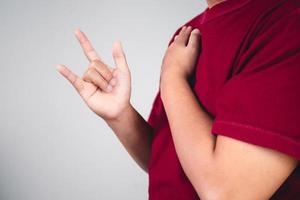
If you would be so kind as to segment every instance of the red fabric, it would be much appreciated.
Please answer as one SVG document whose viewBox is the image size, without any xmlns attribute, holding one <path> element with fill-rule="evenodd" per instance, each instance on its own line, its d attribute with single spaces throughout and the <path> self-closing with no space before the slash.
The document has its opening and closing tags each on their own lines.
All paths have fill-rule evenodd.
<svg viewBox="0 0 300 200">
<path fill-rule="evenodd" d="M 196 96 L 205 109 L 214 119 L 212 134 L 219 134 L 257 145 L 276 150 L 294 157 L 300 160 L 300 27 L 300 0 L 227 0 L 201 13 L 185 24 L 199 28 L 202 34 L 201 50 L 194 77 L 190 84 Z M 177 157 L 165 111 L 158 91 L 152 106 L 151 112 L 148 118 L 148 122 L 154 129 L 151 156 L 149 167 L 149 200 L 191 200 L 200 199 L 184 172 Z M 289 200 L 300 199 L 300 170 L 298 166 L 273 196 L 271 200 Z M 178 33 L 180 27 L 175 33 L 173 37 Z"/>
</svg>

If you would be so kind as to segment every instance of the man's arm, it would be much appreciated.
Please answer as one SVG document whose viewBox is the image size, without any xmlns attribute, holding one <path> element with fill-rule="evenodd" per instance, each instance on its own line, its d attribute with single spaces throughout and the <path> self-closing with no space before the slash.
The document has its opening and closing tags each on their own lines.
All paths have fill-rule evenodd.
<svg viewBox="0 0 300 200">
<path fill-rule="evenodd" d="M 175 76 L 162 79 L 161 90 L 162 99 L 170 125 L 171 130 L 177 154 L 183 168 L 196 190 L 201 199 L 207 200 L 218 199 L 245 199 L 268 199 L 279 187 L 294 169 L 298 161 L 285 154 L 272 150 L 243 142 L 223 136 L 215 136 L 211 134 L 212 120 L 208 114 L 203 111 L 198 102 L 187 81 L 181 78 Z"/>
<path fill-rule="evenodd" d="M 83 51 L 90 63 L 83 77 L 78 76 L 65 66 L 63 65 L 58 65 L 58 70 L 74 87 L 91 110 L 105 121 L 110 126 L 126 149 L 136 162 L 147 172 L 147 168 L 149 159 L 152 133 L 153 132 L 152 128 L 132 106 L 130 102 L 131 86 L 131 77 L 125 54 L 123 51 L 120 41 L 114 44 L 112 53 L 117 68 L 112 68 L 105 64 L 98 54 L 85 34 L 77 28 L 75 34 L 83 50 Z"/>
<path fill-rule="evenodd" d="M 148 172 L 148 166 L 150 154 L 152 136 L 153 134 L 153 129 L 135 109 L 130 105 L 117 119 L 111 120 L 106 120 L 106 122 L 110 128 L 114 131 L 116 135 L 127 151 L 140 167 L 146 172 Z"/>
<path fill-rule="evenodd" d="M 191 27 L 183 27 L 179 34 L 175 38 L 174 42 L 170 45 L 165 55 L 162 66 L 160 86 L 161 96 L 169 123 L 176 151 L 180 162 L 185 172 L 201 199 L 208 200 L 228 200 L 241 199 L 245 200 L 262 199 L 269 199 L 289 175 L 295 168 L 297 164 L 296 159 L 278 151 L 244 142 L 220 135 L 216 137 L 211 132 L 213 121 L 208 114 L 204 111 L 193 92 L 187 80 L 189 76 L 193 71 L 196 61 L 197 50 L 199 47 L 199 32 L 195 31 L 191 32 Z"/>
</svg>

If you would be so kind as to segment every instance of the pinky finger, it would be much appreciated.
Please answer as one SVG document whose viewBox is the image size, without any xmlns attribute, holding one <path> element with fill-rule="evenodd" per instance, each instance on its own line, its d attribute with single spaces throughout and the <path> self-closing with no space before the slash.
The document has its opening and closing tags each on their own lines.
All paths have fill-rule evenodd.
<svg viewBox="0 0 300 200">
<path fill-rule="evenodd" d="M 83 90 L 84 85 L 84 81 L 75 74 L 69 69 L 65 66 L 60 64 L 56 66 L 57 69 L 60 73 L 61 74 L 70 82 L 79 93 Z"/>
</svg>

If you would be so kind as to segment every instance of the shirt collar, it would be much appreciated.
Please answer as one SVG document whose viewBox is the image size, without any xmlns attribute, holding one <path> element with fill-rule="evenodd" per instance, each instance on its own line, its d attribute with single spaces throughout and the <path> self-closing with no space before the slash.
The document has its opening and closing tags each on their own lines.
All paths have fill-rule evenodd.
<svg viewBox="0 0 300 200">
<path fill-rule="evenodd" d="M 214 19 L 223 15 L 231 12 L 248 4 L 251 0 L 226 0 L 222 2 L 217 4 L 211 8 L 206 8 L 203 13 L 203 17 L 201 19 L 201 24 L 207 23 L 208 22 Z"/>
</svg>

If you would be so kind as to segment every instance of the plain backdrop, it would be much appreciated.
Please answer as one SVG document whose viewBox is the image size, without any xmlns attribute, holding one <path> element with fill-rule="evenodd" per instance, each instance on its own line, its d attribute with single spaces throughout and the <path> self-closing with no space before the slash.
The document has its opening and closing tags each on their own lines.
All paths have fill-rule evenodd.
<svg viewBox="0 0 300 200">
<path fill-rule="evenodd" d="M 121 40 L 127 57 L 132 77 L 132 104 L 144 118 L 148 118 L 155 95 L 158 91 L 159 82 L 160 64 L 168 43 L 176 29 L 206 8 L 206 1 L 197 0 L 90 0 L 0 0 L 0 108 L 0 200 L 112 200 L 116 199 L 141 200 L 148 198 L 148 175 L 133 161 L 107 124 L 88 108 L 73 88 L 55 69 L 56 64 L 64 64 L 81 76 L 89 65 L 74 35 L 75 28 L 80 28 L 87 34 L 99 54 L 109 65 L 113 65 L 111 50 L 114 40 Z"/>
</svg>

